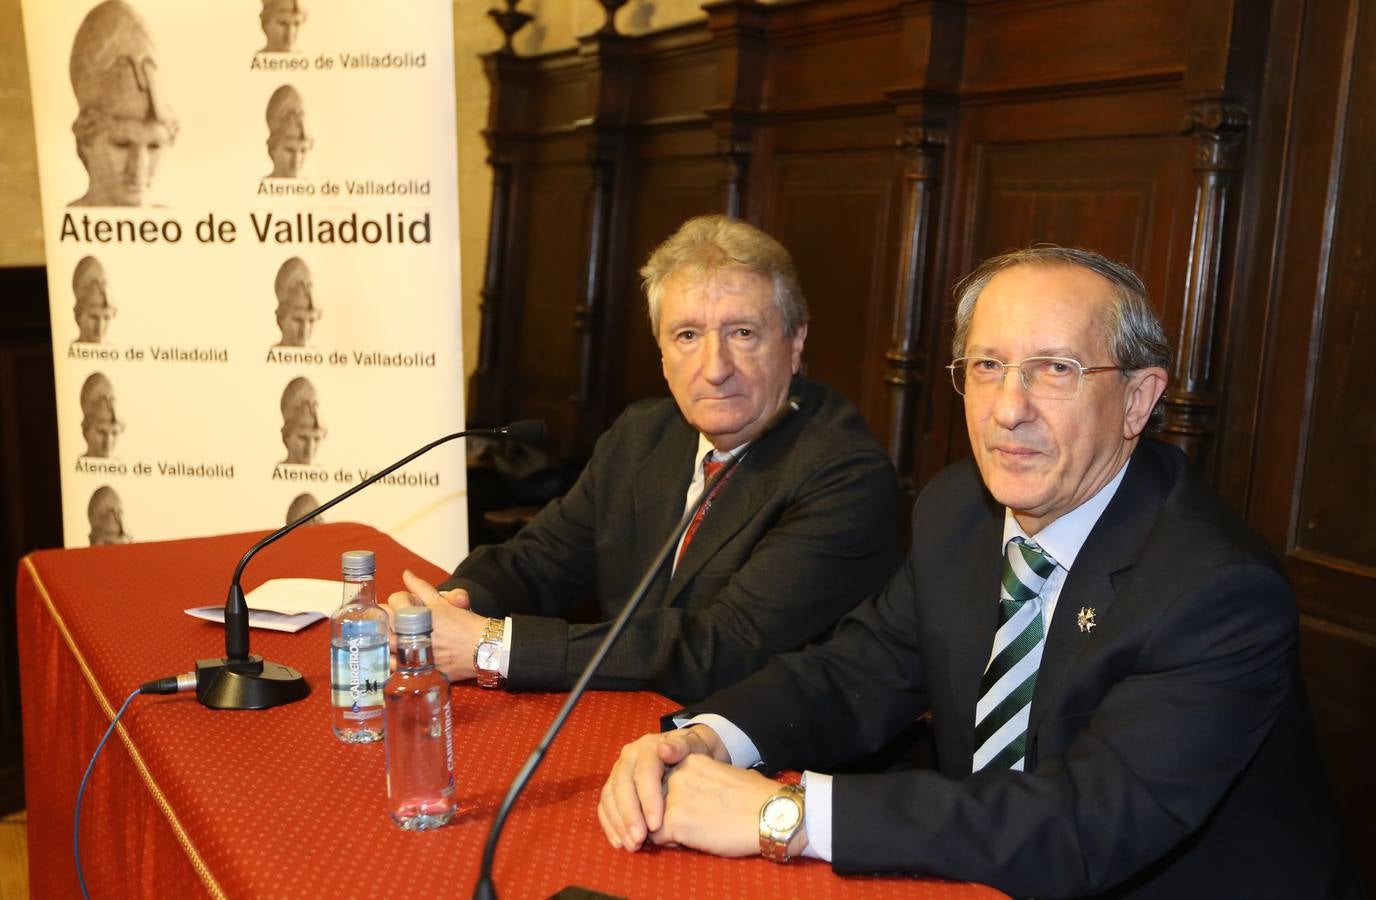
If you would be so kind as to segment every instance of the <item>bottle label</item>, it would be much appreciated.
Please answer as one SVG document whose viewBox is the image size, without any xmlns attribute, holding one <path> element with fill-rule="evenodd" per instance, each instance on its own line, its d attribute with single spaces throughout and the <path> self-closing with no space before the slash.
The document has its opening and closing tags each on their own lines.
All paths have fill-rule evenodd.
<svg viewBox="0 0 1376 900">
<path fill-rule="evenodd" d="M 453 783 L 452 778 L 454 769 L 453 760 L 453 746 L 451 704 L 447 698 L 442 711 L 447 770 L 451 774 L 450 786 L 451 792 Z"/>
<path fill-rule="evenodd" d="M 378 716 L 383 705 L 383 690 L 388 671 L 388 645 L 385 640 L 380 641 L 375 637 L 349 636 L 333 648 L 332 683 L 332 701 L 334 706 L 344 709 L 346 718 L 365 720 Z"/>
</svg>

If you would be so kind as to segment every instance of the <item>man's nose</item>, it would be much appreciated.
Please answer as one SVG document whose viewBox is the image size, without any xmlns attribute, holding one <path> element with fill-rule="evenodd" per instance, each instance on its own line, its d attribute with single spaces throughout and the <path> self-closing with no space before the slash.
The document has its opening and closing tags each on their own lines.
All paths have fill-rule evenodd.
<svg viewBox="0 0 1376 900">
<path fill-rule="evenodd" d="M 734 370 L 729 341 L 718 333 L 709 331 L 706 336 L 704 349 L 706 354 L 703 367 L 703 377 L 712 384 L 720 384 L 730 377 Z"/>
<path fill-rule="evenodd" d="M 1004 378 L 993 388 L 994 396 L 993 418 L 1000 426 L 1011 429 L 1035 417 L 1035 408 L 1028 392 L 1022 381 L 1020 369 L 1012 368 L 1004 369 Z"/>
</svg>

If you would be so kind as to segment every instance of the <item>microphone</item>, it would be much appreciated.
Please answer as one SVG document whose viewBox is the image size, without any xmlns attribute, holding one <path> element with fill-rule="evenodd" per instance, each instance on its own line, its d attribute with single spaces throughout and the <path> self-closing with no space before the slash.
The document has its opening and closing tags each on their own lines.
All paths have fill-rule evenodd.
<svg viewBox="0 0 1376 900">
<path fill-rule="evenodd" d="M 707 482 L 698 498 L 685 512 L 640 580 L 587 664 L 546 732 L 513 780 L 495 816 L 486 838 L 479 875 L 473 896 L 477 900 L 496 900 L 496 891 L 492 876 L 496 847 L 502 828 L 517 798 L 535 772 L 558 733 L 612 646 L 639 605 L 662 566 L 676 549 L 680 540 L 703 504 L 715 489 L 758 444 L 760 440 L 801 409 L 801 399 L 792 394 L 770 418 L 757 438 L 739 454 L 731 455 L 714 477 Z"/>
<path fill-rule="evenodd" d="M 249 615 L 241 582 L 242 573 L 250 560 L 261 550 L 332 507 L 439 445 L 467 436 L 482 435 L 530 441 L 543 440 L 546 425 L 540 420 L 521 420 L 502 427 L 463 430 L 436 439 L 261 539 L 247 551 L 234 570 L 225 607 L 225 657 L 197 660 L 195 668 L 195 687 L 198 699 L 205 706 L 218 709 L 263 709 L 304 699 L 310 691 L 302 673 L 283 665 L 249 653 Z"/>
</svg>

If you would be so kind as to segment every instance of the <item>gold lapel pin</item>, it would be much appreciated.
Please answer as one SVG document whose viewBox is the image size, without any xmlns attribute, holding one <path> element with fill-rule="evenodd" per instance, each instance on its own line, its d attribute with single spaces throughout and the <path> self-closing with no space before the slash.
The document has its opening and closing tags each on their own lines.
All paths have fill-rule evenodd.
<svg viewBox="0 0 1376 900">
<path fill-rule="evenodd" d="M 1089 633 L 1098 623 L 1094 620 L 1097 614 L 1095 609 L 1091 607 L 1082 607 L 1079 612 L 1077 618 L 1077 622 L 1079 629 L 1082 633 Z"/>
</svg>

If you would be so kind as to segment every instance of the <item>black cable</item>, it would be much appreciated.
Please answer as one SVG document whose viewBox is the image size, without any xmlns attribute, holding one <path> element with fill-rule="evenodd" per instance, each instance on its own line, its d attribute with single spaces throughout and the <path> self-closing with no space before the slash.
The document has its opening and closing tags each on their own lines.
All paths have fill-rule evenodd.
<svg viewBox="0 0 1376 900">
<path fill-rule="evenodd" d="M 82 868 L 80 852 L 80 822 L 82 803 L 85 789 L 97 759 L 120 719 L 134 698 L 145 691 L 142 687 L 133 691 L 126 699 L 114 717 L 97 746 L 80 784 L 76 800 L 73 822 L 73 848 L 76 873 L 83 898 L 90 899 Z"/>
</svg>

